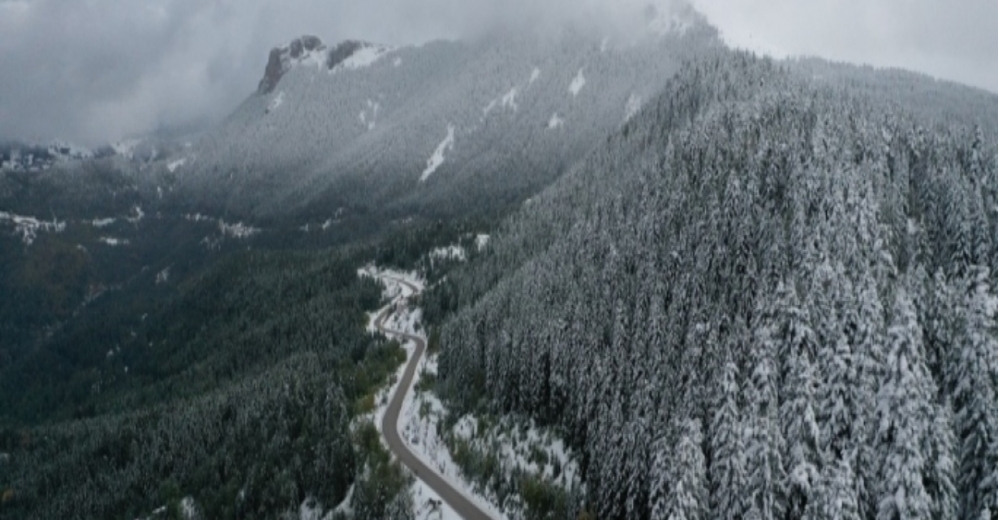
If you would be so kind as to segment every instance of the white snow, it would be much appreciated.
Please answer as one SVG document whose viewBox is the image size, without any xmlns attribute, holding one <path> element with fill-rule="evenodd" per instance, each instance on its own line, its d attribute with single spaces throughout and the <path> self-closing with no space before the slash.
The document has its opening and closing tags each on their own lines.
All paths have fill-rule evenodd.
<svg viewBox="0 0 998 520">
<path fill-rule="evenodd" d="M 382 57 L 392 51 L 393 49 L 389 47 L 377 46 L 367 46 L 359 49 L 331 70 L 330 73 L 336 73 L 337 71 L 345 69 L 352 70 L 360 69 L 369 67 L 375 63 Z"/>
<path fill-rule="evenodd" d="M 514 87 L 502 97 L 501 103 L 504 108 L 508 108 L 515 112 L 518 108 L 516 101 L 517 89 L 518 88 Z"/>
<path fill-rule="evenodd" d="M 432 259 L 452 259 L 460 261 L 467 261 L 467 254 L 463 247 L 456 245 L 452 245 L 447 247 L 439 247 L 430 251 L 429 256 Z"/>
<path fill-rule="evenodd" d="M 366 103 L 366 108 L 360 112 L 359 118 L 362 124 L 366 127 L 368 131 L 374 130 L 376 126 L 377 117 L 381 107 L 379 103 L 367 98 Z M 368 111 L 370 111 L 370 115 L 368 115 Z"/>
<path fill-rule="evenodd" d="M 358 275 L 372 277 L 380 280 L 386 284 L 385 296 L 392 299 L 395 314 L 383 324 L 387 329 L 406 332 L 425 339 L 425 334 L 419 325 L 422 310 L 408 305 L 408 298 L 415 293 L 397 280 L 404 280 L 422 291 L 426 283 L 416 273 L 382 269 L 370 264 L 358 270 Z M 445 446 L 438 442 L 433 443 L 437 448 L 432 457 L 428 457 L 423 446 L 414 446 L 409 442 L 403 427 L 414 416 L 419 417 L 411 387 L 404 401 L 399 423 L 400 433 L 411 451 L 429 467 L 434 469 L 443 468 L 439 473 L 447 482 L 480 508 L 494 518 L 503 519 L 507 518 L 495 505 L 475 493 L 470 484 L 462 479 Z M 448 520 L 460 518 L 436 493 L 417 478 L 410 490 L 416 510 L 418 520 Z M 375 396 L 376 410 L 364 418 L 372 421 L 380 429 L 390 396 L 399 390 L 399 382 L 405 366 L 399 368 L 390 388 L 384 389 Z M 424 356 L 413 381 L 415 387 L 423 370 L 436 370 L 435 358 L 429 366 Z M 407 353 L 410 358 L 415 349 L 415 343 L 406 341 L 403 347 Z M 373 330 L 373 319 L 388 307 L 370 314 L 369 330 Z M 436 399 L 436 410 L 442 410 L 443 405 Z"/>
<path fill-rule="evenodd" d="M 549 120 L 547 127 L 547 129 L 555 129 L 559 128 L 564 125 L 564 120 L 556 113 L 554 113 Z"/>
<path fill-rule="evenodd" d="M 484 249 L 487 245 L 490 239 L 490 235 L 486 234 L 477 234 L 475 239 L 477 250 L 480 251 Z"/>
<path fill-rule="evenodd" d="M 483 116 L 487 116 L 495 107 L 498 103 L 499 102 L 499 98 L 498 98 L 491 100 L 489 104 L 485 107 L 483 109 Z"/>
<path fill-rule="evenodd" d="M 113 218 L 105 218 L 103 219 L 95 219 L 91 221 L 91 225 L 96 228 L 102 228 L 114 224 L 116 220 Z"/>
<path fill-rule="evenodd" d="M 268 113 L 273 111 L 280 107 L 284 103 L 285 95 L 284 90 L 280 91 L 273 97 L 268 105 L 267 111 Z"/>
<path fill-rule="evenodd" d="M 133 215 L 135 216 L 130 217 L 126 217 L 126 220 L 130 223 L 134 224 L 138 224 L 143 219 L 145 215 L 141 207 L 142 206 L 133 206 Z"/>
<path fill-rule="evenodd" d="M 454 143 L 454 132 L 455 128 L 452 124 L 448 124 L 447 130 L 447 134 L 443 141 L 439 144 L 431 157 L 427 161 L 427 168 L 421 173 L 420 182 L 424 181 L 438 169 L 443 163 L 445 159 L 445 152 L 453 149 Z"/>
<path fill-rule="evenodd" d="M 187 158 L 182 158 L 169 162 L 166 167 L 170 174 L 174 172 L 179 168 L 185 165 L 187 161 Z"/>
<path fill-rule="evenodd" d="M 541 74 L 541 70 L 536 67 L 532 70 L 531 75 L 528 84 L 529 85 L 531 85 L 539 78 Z"/>
<path fill-rule="evenodd" d="M 578 73 L 573 79 L 568 89 L 575 98 L 586 84 L 586 80 L 584 76 L 583 69 L 579 69 Z"/>
<path fill-rule="evenodd" d="M 246 225 L 241 222 L 230 224 L 219 218 L 218 223 L 219 229 L 223 235 L 240 239 L 247 238 L 259 233 L 261 229 Z"/>
<path fill-rule="evenodd" d="M 193 222 L 216 222 L 220 232 L 224 236 L 235 238 L 247 238 L 261 232 L 262 230 L 253 226 L 247 225 L 242 222 L 230 223 L 221 218 L 215 218 L 197 213 L 195 214 L 185 214 L 183 219 Z"/>
<path fill-rule="evenodd" d="M 9 222 L 14 225 L 14 235 L 21 235 L 22 242 L 26 245 L 31 245 L 35 240 L 39 232 L 45 232 L 60 233 L 66 230 L 66 222 L 60 222 L 54 216 L 51 222 L 40 220 L 34 217 L 23 216 L 1 211 L 0 212 L 0 223 Z"/>
<path fill-rule="evenodd" d="M 631 94 L 628 99 L 625 105 L 625 114 L 624 121 L 625 123 L 630 120 L 633 116 L 637 114 L 641 107 L 641 98 L 635 94 Z"/>
<path fill-rule="evenodd" d="M 122 239 L 111 237 L 104 237 L 98 238 L 100 242 L 113 247 L 124 245 L 128 245 L 129 241 L 126 239 Z"/>
</svg>

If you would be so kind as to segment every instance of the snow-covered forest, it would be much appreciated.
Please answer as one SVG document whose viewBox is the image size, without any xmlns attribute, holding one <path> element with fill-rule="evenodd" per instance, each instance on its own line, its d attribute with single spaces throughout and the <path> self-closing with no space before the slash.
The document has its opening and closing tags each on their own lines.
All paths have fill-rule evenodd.
<svg viewBox="0 0 998 520">
<path fill-rule="evenodd" d="M 994 132 L 998 103 L 994 96 L 921 77 L 818 62 L 775 62 L 738 52 L 720 51 L 685 65 L 668 86 L 604 146 L 507 220 L 482 254 L 426 296 L 427 319 L 443 325 L 439 377 L 456 409 L 525 414 L 562 430 L 582 456 L 587 495 L 576 507 L 602 518 L 987 518 L 998 511 L 998 290 L 998 200 Z M 939 90 L 941 103 L 926 104 Z"/>
</svg>

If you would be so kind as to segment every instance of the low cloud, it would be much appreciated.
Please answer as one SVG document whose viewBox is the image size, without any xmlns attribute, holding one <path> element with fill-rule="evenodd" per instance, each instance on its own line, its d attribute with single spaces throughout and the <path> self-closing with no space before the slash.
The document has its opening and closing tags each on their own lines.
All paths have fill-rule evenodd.
<svg viewBox="0 0 998 520">
<path fill-rule="evenodd" d="M 62 138 L 90 144 L 223 117 L 256 88 L 270 48 L 301 34 L 315 34 L 328 41 L 356 38 L 396 45 L 420 43 L 433 39 L 471 37 L 502 25 L 552 30 L 568 20 L 577 25 L 625 31 L 636 21 L 646 0 L 256 0 L 0 0 L 0 107 L 0 139 L 43 140 Z M 998 65 L 989 51 L 998 47 L 991 21 L 998 19 L 998 5 L 988 0 L 962 2 L 959 9 L 930 0 L 887 0 L 871 3 L 854 0 L 695 0 L 696 6 L 714 22 L 734 45 L 788 55 L 811 54 L 837 59 L 907 67 L 998 91 Z M 668 6 L 669 0 L 654 0 Z"/>
</svg>

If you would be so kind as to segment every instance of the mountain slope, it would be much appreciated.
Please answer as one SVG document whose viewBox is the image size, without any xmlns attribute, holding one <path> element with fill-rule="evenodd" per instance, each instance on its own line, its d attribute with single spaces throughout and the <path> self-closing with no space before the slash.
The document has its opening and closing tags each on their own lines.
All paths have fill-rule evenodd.
<svg viewBox="0 0 998 520">
<path fill-rule="evenodd" d="M 801 517 L 822 511 L 838 519 L 852 512 L 863 518 L 912 515 L 975 518 L 996 504 L 997 443 L 994 287 L 998 255 L 993 207 L 998 188 L 994 140 L 978 129 L 897 102 L 897 97 L 840 85 L 831 88 L 792 67 L 723 50 L 683 69 L 660 96 L 579 166 L 509 218 L 481 257 L 426 297 L 427 318 L 443 321 L 440 375 L 460 413 L 484 406 L 493 411 L 522 413 L 562 428 L 582 455 L 590 509 L 601 518 L 666 517 Z M 993 105 L 995 99 L 975 92 L 970 99 Z"/>
<path fill-rule="evenodd" d="M 566 31 L 560 36 L 541 37 L 531 33 L 500 32 L 474 42 L 434 42 L 418 47 L 389 48 L 349 41 L 328 49 L 317 39 L 306 37 L 274 51 L 260 90 L 245 101 L 217 130 L 210 132 L 188 152 L 186 163 L 175 171 L 186 197 L 239 214 L 273 215 L 291 211 L 314 213 L 317 218 L 342 206 L 388 204 L 406 213 L 418 210 L 446 214 L 501 207 L 543 187 L 618 127 L 674 73 L 678 62 L 717 43 L 715 31 L 700 20 L 697 24 L 663 33 L 650 31 L 629 41 L 594 38 L 580 31 Z"/>
</svg>

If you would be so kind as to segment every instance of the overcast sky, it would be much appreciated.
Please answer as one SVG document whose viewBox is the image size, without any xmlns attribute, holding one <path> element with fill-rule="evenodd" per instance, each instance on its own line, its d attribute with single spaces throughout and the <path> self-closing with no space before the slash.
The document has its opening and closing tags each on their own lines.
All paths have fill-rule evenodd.
<svg viewBox="0 0 998 520">
<path fill-rule="evenodd" d="M 254 90 L 265 66 L 268 49 L 301 34 L 316 34 L 329 43 L 350 37 L 398 45 L 472 35 L 498 22 L 518 24 L 527 19 L 557 20 L 564 13 L 604 20 L 644 0 L 0 0 L 0 140 L 14 138 L 40 141 L 61 138 L 92 145 L 163 128 L 212 121 L 224 116 Z M 843 61 L 909 68 L 998 92 L 998 1 L 992 0 L 725 0 L 692 0 L 695 5 L 717 26 L 730 44 L 776 55 L 816 55 Z"/>
</svg>

